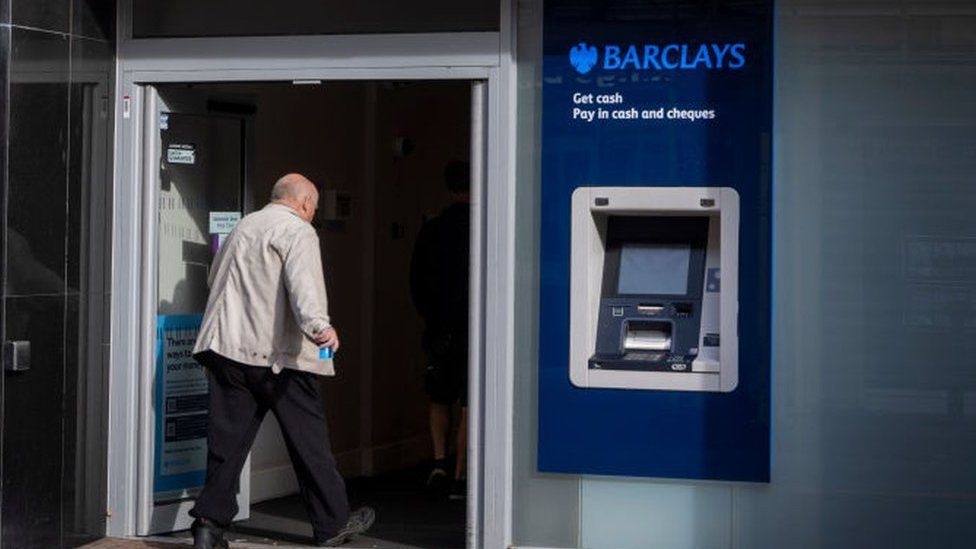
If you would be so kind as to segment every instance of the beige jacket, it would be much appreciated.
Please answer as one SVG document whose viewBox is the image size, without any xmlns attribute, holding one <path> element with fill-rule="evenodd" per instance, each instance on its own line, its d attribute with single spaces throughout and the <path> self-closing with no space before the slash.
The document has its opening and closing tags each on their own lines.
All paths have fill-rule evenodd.
<svg viewBox="0 0 976 549">
<path fill-rule="evenodd" d="M 319 240 L 312 226 L 289 207 L 278 204 L 269 204 L 261 210 L 245 216 L 223 243 L 211 268 L 209 279 L 210 293 L 194 353 L 210 350 L 230 359 L 249 365 L 271 367 L 277 374 L 284 367 L 323 375 L 334 375 L 333 361 L 318 359 L 318 348 L 310 338 L 330 325 Z"/>
</svg>

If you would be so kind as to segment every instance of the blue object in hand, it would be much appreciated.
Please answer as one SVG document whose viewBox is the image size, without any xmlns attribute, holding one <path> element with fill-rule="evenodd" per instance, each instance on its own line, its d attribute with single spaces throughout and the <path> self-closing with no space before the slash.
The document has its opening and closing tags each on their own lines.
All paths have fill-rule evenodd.
<svg viewBox="0 0 976 549">
<path fill-rule="evenodd" d="M 324 360 L 327 359 L 331 359 L 334 357 L 333 346 L 323 347 L 319 348 L 319 358 Z"/>
</svg>

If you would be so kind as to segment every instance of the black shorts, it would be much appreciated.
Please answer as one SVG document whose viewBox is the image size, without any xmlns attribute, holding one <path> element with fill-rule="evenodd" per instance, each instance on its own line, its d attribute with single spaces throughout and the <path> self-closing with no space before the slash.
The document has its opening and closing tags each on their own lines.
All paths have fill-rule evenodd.
<svg viewBox="0 0 976 549">
<path fill-rule="evenodd" d="M 450 360 L 434 360 L 428 366 L 424 375 L 425 390 L 433 404 L 451 405 L 458 401 L 462 407 L 466 407 L 468 403 L 468 366 L 466 357 L 462 358 L 458 357 Z"/>
</svg>

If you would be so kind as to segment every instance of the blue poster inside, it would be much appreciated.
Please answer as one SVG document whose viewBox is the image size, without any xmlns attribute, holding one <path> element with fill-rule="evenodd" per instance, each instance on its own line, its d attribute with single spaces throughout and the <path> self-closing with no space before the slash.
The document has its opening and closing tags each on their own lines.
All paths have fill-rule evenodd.
<svg viewBox="0 0 976 549">
<path fill-rule="evenodd" d="M 543 472 L 769 482 L 770 441 L 772 2 L 608 2 L 550 0 L 545 2 L 543 75 L 538 469 Z"/>
<path fill-rule="evenodd" d="M 201 314 L 159 315 L 157 321 L 155 407 L 154 501 L 184 498 L 195 489 L 202 487 L 205 481 L 207 460 L 208 385 L 205 370 L 191 356 L 202 321 Z"/>
</svg>

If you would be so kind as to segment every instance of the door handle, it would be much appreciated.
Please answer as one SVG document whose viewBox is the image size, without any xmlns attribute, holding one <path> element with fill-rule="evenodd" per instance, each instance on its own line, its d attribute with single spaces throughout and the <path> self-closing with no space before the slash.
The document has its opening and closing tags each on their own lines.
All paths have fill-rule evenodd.
<svg viewBox="0 0 976 549">
<path fill-rule="evenodd" d="M 3 364 L 3 368 L 5 372 L 22 372 L 30 370 L 30 359 L 31 355 L 30 348 L 30 341 L 5 341 L 3 344 L 3 354 L 2 358 Z"/>
</svg>

